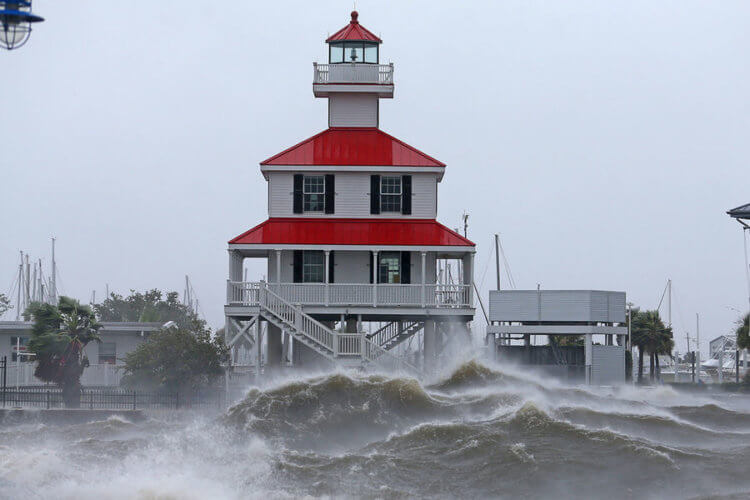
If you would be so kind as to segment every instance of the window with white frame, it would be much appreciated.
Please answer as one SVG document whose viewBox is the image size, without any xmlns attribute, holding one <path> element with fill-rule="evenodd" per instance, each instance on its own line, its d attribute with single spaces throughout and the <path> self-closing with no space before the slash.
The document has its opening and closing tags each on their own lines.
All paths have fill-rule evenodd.
<svg viewBox="0 0 750 500">
<path fill-rule="evenodd" d="M 401 176 L 382 176 L 380 190 L 381 212 L 392 212 L 401 213 L 402 186 L 402 181 Z"/>
<path fill-rule="evenodd" d="M 322 175 L 313 175 L 309 176 L 305 175 L 303 183 L 303 212 L 323 212 L 325 209 L 325 177 Z"/>
<path fill-rule="evenodd" d="M 321 283 L 325 282 L 325 256 L 323 251 L 303 251 L 303 283 Z"/>
</svg>

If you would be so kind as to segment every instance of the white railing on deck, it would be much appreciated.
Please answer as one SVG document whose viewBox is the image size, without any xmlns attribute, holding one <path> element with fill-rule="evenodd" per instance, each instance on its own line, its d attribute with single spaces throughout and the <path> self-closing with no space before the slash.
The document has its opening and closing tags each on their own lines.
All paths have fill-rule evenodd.
<svg viewBox="0 0 750 500">
<path fill-rule="evenodd" d="M 274 283 L 240 282 L 228 281 L 227 299 L 229 305 L 258 305 L 260 287 L 265 286 L 285 300 L 294 304 L 325 306 L 411 307 L 450 308 L 473 308 L 473 298 L 471 285 L 445 285 L 429 284 L 423 285 L 407 284 L 364 284 Z"/>
<path fill-rule="evenodd" d="M 343 83 L 365 83 L 389 85 L 393 83 L 393 64 L 384 65 L 376 64 L 354 63 L 328 64 L 323 64 L 313 63 L 314 67 L 314 84 Z"/>
</svg>

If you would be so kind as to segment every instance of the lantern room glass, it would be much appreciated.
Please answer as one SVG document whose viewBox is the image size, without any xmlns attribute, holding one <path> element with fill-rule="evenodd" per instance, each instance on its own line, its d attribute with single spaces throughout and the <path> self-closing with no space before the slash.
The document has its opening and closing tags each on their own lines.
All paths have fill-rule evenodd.
<svg viewBox="0 0 750 500">
<path fill-rule="evenodd" d="M 344 42 L 329 42 L 329 63 L 333 64 L 346 63 L 355 63 L 378 64 L 379 60 L 379 48 L 377 43 L 356 41 L 348 41 Z"/>
</svg>

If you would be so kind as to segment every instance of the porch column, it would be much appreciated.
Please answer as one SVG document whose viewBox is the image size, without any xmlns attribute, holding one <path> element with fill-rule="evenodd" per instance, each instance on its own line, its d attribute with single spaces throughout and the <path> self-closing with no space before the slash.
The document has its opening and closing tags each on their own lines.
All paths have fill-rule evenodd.
<svg viewBox="0 0 750 500">
<path fill-rule="evenodd" d="M 463 278 L 464 291 L 461 295 L 461 300 L 465 302 L 469 307 L 473 306 L 473 281 L 474 253 L 468 253 L 462 258 Z"/>
<path fill-rule="evenodd" d="M 373 277 L 372 275 L 373 281 L 373 307 L 377 307 L 377 293 L 378 271 L 378 265 L 377 267 L 378 259 L 378 251 L 373 251 L 373 262 L 372 269 Z"/>
<path fill-rule="evenodd" d="M 329 289 L 330 269 L 329 264 L 330 266 L 330 250 L 325 250 L 325 267 L 324 271 L 325 277 L 325 305 L 328 306 L 329 304 Z"/>
<path fill-rule="evenodd" d="M 421 300 L 423 309 L 426 305 L 426 288 L 425 286 L 426 282 L 426 252 L 421 252 Z"/>
<path fill-rule="evenodd" d="M 585 381 L 587 385 L 591 384 L 591 375 L 593 360 L 593 355 L 592 334 L 588 333 L 584 335 L 584 343 L 585 365 Z"/>
<path fill-rule="evenodd" d="M 277 279 L 276 280 L 277 284 L 281 284 L 281 250 L 277 250 L 275 251 L 276 257 L 276 275 Z"/>
<path fill-rule="evenodd" d="M 243 266 L 243 258 L 240 252 L 236 250 L 229 250 L 228 252 L 229 258 L 227 292 L 227 304 L 237 301 L 242 301 L 241 287 L 237 287 L 233 285 L 233 282 L 241 282 L 243 278 L 242 276 Z"/>
</svg>

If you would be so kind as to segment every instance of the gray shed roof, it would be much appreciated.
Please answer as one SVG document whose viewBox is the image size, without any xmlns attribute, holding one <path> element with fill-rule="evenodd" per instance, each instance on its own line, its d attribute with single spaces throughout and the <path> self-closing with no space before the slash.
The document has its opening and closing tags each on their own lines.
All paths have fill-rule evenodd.
<svg viewBox="0 0 750 500">
<path fill-rule="evenodd" d="M 750 219 L 750 203 L 743 205 L 727 211 L 727 214 L 734 218 L 739 219 Z"/>
</svg>

